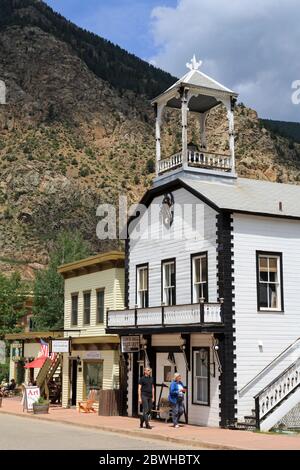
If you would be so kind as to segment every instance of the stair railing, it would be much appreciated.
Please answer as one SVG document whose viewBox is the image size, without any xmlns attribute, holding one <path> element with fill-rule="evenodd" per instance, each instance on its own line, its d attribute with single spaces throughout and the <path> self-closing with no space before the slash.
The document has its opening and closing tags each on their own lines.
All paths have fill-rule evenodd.
<svg viewBox="0 0 300 470">
<path fill-rule="evenodd" d="M 300 357 L 295 362 L 288 367 L 277 377 L 254 397 L 255 403 L 256 425 L 257 429 L 260 429 L 260 422 L 264 419 L 284 400 L 300 386 Z"/>
</svg>

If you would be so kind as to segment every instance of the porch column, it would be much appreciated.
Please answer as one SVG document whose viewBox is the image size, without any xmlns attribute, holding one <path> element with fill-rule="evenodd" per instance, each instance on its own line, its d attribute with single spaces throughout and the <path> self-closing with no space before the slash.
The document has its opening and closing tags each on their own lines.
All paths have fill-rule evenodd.
<svg viewBox="0 0 300 470">
<path fill-rule="evenodd" d="M 182 125 L 182 164 L 183 166 L 188 163 L 187 162 L 187 126 L 188 104 L 188 90 L 189 89 L 185 88 L 181 90 L 181 103 Z"/>
<path fill-rule="evenodd" d="M 158 176 L 159 172 L 159 163 L 161 159 L 161 121 L 162 117 L 163 105 L 161 105 L 155 104 L 156 125 L 155 129 L 156 143 L 156 176 Z"/>
<path fill-rule="evenodd" d="M 234 113 L 235 99 L 231 97 L 230 101 L 229 102 L 226 106 L 227 110 L 227 115 L 229 127 L 229 147 L 231 159 L 231 168 L 232 172 L 235 172 L 235 159 L 234 138 Z"/>
<path fill-rule="evenodd" d="M 69 354 L 67 353 L 63 353 L 62 366 L 62 399 L 61 397 L 62 403 L 62 407 L 64 408 L 68 408 L 69 406 L 70 390 L 69 367 Z"/>
<path fill-rule="evenodd" d="M 201 147 L 202 149 L 206 149 L 206 121 L 207 113 L 201 113 L 199 114 L 200 132 L 200 141 Z"/>
</svg>

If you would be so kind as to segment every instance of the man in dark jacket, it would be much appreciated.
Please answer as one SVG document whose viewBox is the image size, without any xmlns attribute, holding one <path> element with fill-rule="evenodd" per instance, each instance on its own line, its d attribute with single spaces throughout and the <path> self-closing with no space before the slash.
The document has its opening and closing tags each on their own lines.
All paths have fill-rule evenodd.
<svg viewBox="0 0 300 470">
<path fill-rule="evenodd" d="M 154 401 L 154 390 L 153 379 L 151 376 L 151 368 L 144 368 L 144 375 L 140 378 L 138 388 L 138 398 L 139 402 L 142 406 L 143 413 L 140 417 L 140 427 L 143 428 L 144 421 L 147 429 L 151 429 L 151 426 L 149 424 L 149 419 L 152 408 L 152 405 Z"/>
</svg>

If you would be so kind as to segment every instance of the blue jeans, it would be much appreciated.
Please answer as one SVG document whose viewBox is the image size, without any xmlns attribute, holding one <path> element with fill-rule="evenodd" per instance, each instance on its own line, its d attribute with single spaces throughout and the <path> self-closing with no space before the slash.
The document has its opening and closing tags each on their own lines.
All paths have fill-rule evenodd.
<svg viewBox="0 0 300 470">
<path fill-rule="evenodd" d="M 180 418 L 184 412 L 184 404 L 183 400 L 178 400 L 177 402 L 173 404 L 173 403 L 171 404 L 172 408 L 172 418 L 174 426 L 177 425 L 178 425 Z"/>
</svg>

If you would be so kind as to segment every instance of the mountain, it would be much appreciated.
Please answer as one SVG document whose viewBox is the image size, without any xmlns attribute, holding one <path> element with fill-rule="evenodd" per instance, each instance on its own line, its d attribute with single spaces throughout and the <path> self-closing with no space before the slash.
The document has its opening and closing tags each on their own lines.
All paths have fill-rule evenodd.
<svg viewBox="0 0 300 470">
<path fill-rule="evenodd" d="M 291 146 L 295 142 L 300 143 L 300 123 L 296 122 L 289 122 L 273 120 L 265 119 L 260 119 L 263 126 L 270 131 L 275 134 L 286 138 L 291 141 Z"/>
<path fill-rule="evenodd" d="M 155 155 L 154 118 L 149 99 L 168 87 L 176 79 L 107 41 L 79 28 L 51 10 L 44 2 L 32 0 L 0 0 L 0 77 L 7 85 L 7 105 L 0 105 L 0 270 L 7 273 L 20 269 L 24 278 L 32 279 L 36 270 L 47 263 L 50 241 L 63 229 L 79 230 L 92 244 L 95 252 L 115 246 L 116 242 L 100 242 L 96 236 L 96 209 L 99 203 L 114 203 L 120 194 L 127 195 L 129 203 L 138 201 L 145 190 L 150 187 L 153 176 Z M 246 108 L 242 104 L 236 107 L 236 141 L 237 169 L 240 175 L 282 182 L 300 183 L 300 145 L 270 131 L 253 110 Z M 225 149 L 227 145 L 227 122 L 225 112 L 220 108 L 211 113 L 208 122 L 208 139 L 212 149 Z M 162 135 L 163 153 L 167 156 L 180 148 L 180 124 L 178 114 L 167 112 Z M 197 141 L 198 125 L 191 116 L 190 137 Z"/>
</svg>

